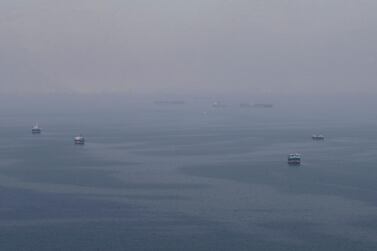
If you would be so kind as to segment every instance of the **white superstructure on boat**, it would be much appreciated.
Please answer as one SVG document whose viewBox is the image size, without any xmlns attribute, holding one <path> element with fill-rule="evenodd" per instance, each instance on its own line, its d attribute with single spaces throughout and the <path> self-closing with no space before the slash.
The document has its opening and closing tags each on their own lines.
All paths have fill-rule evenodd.
<svg viewBox="0 0 377 251">
<path fill-rule="evenodd" d="M 74 138 L 74 143 L 77 145 L 84 145 L 85 143 L 85 138 L 81 135 Z"/>
</svg>

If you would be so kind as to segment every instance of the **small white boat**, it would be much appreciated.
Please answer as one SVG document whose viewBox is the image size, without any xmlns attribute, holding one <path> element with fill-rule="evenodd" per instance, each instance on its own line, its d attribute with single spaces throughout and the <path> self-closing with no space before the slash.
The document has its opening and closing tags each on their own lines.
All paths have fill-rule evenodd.
<svg viewBox="0 0 377 251">
<path fill-rule="evenodd" d="M 323 140 L 326 138 L 324 136 L 320 134 L 321 135 L 315 135 L 317 134 L 313 135 L 312 134 L 312 139 L 315 140 Z"/>
<path fill-rule="evenodd" d="M 42 131 L 37 122 L 33 127 L 32 129 L 32 133 L 35 134 L 40 134 Z"/>
<path fill-rule="evenodd" d="M 301 163 L 301 154 L 297 153 L 293 153 L 295 154 L 289 154 L 288 159 L 288 164 L 291 165 L 300 165 Z"/>
<path fill-rule="evenodd" d="M 85 143 L 85 138 L 81 135 L 74 138 L 74 144 L 79 145 L 84 145 Z"/>
</svg>

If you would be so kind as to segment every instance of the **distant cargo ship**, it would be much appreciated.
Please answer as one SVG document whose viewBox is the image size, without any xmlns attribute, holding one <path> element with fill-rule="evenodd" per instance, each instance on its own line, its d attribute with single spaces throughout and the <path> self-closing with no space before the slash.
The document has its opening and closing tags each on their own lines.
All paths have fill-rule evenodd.
<svg viewBox="0 0 377 251">
<path fill-rule="evenodd" d="M 32 133 L 35 134 L 40 134 L 42 131 L 37 122 L 33 127 L 32 129 Z"/>
<path fill-rule="evenodd" d="M 254 104 L 253 107 L 256 108 L 273 108 L 273 104 Z"/>
<path fill-rule="evenodd" d="M 181 105 L 185 104 L 185 101 L 179 100 L 160 100 L 153 102 L 158 105 Z"/>
<path fill-rule="evenodd" d="M 248 103 L 241 103 L 240 106 L 242 108 L 249 108 L 253 107 L 253 105 Z"/>
<path fill-rule="evenodd" d="M 85 143 L 85 138 L 81 135 L 74 138 L 74 144 L 79 145 L 84 145 Z"/>
<path fill-rule="evenodd" d="M 295 154 L 289 154 L 288 159 L 288 164 L 291 165 L 300 165 L 301 163 L 301 155 L 297 153 L 293 153 Z"/>
</svg>

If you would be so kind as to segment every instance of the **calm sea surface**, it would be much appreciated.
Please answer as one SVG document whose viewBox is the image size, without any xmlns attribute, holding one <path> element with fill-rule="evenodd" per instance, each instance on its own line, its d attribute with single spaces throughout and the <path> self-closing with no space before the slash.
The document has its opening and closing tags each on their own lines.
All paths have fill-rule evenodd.
<svg viewBox="0 0 377 251">
<path fill-rule="evenodd" d="M 148 105 L 139 109 L 130 107 L 114 112 L 74 112 L 68 113 L 3 114 L 0 120 L 0 250 L 164 250 L 290 250 L 325 250 L 334 251 L 377 250 L 377 117 L 352 111 L 337 113 L 333 111 L 309 111 L 295 112 L 278 107 L 271 109 L 242 109 L 236 106 L 216 109 L 206 105 Z M 302 152 L 303 162 L 302 167 L 291 167 L 286 164 L 287 153 Z M 82 132 L 88 141 L 85 146 L 73 146 L 72 138 Z M 44 131 L 41 135 L 31 135 L 30 128 L 37 119 Z M 320 132 L 326 136 L 325 142 L 313 142 L 310 135 Z"/>
</svg>

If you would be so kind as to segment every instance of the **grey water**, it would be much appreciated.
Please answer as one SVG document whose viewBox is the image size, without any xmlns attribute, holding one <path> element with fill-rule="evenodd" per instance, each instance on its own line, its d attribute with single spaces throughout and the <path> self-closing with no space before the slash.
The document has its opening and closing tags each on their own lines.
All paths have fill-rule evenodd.
<svg viewBox="0 0 377 251">
<path fill-rule="evenodd" d="M 377 250 L 377 116 L 362 109 L 295 109 L 278 105 L 271 109 L 242 109 L 236 104 L 221 108 L 212 108 L 209 102 L 192 101 L 180 106 L 157 106 L 153 103 L 102 112 L 78 110 L 69 112 L 44 110 L 25 113 L 2 113 L 0 121 L 0 250 L 265 250 Z M 298 151 L 304 157 L 301 167 L 287 166 L 287 154 Z M 84 146 L 74 146 L 72 138 L 80 133 L 84 134 L 87 142 Z M 37 119 L 44 132 L 40 135 L 32 135 L 30 129 Z M 326 141 L 311 141 L 311 134 L 325 134 Z"/>
</svg>

